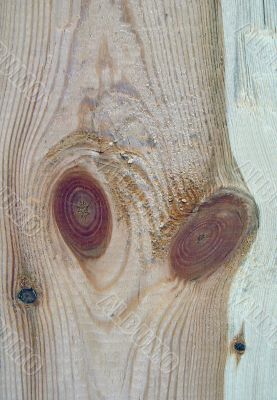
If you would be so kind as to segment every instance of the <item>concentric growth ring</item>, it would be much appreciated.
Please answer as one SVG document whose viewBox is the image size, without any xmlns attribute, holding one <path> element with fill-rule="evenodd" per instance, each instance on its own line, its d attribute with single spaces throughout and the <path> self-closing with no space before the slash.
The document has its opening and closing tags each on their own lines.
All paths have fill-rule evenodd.
<svg viewBox="0 0 277 400">
<path fill-rule="evenodd" d="M 78 253 L 87 257 L 99 257 L 105 250 L 110 239 L 111 227 L 112 222 L 110 209 L 107 197 L 97 181 L 92 178 L 86 171 L 78 172 L 68 172 L 60 181 L 57 186 L 54 197 L 54 212 L 57 224 L 64 239 L 69 246 Z"/>
<path fill-rule="evenodd" d="M 199 206 L 198 210 L 190 216 L 187 222 L 180 229 L 173 241 L 170 252 L 170 259 L 172 268 L 178 276 L 187 279 L 196 279 L 210 274 L 229 259 L 246 237 L 249 226 L 249 206 L 245 198 L 233 193 L 229 192 L 216 195 L 208 201 Z"/>
</svg>

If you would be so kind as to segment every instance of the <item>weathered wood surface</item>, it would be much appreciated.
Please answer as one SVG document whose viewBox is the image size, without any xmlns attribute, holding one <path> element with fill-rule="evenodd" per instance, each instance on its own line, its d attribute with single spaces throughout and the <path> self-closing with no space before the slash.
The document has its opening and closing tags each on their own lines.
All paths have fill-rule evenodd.
<svg viewBox="0 0 277 400">
<path fill-rule="evenodd" d="M 277 184 L 276 165 L 276 153 L 277 99 L 276 95 L 277 47 L 277 1 L 232 1 L 222 1 L 226 55 L 226 89 L 228 102 L 229 134 L 232 150 L 249 189 L 258 205 L 260 215 L 259 228 L 256 240 L 245 262 L 234 280 L 229 301 L 229 341 L 243 327 L 247 349 L 239 364 L 229 357 L 226 365 L 225 380 L 225 398 L 229 400 L 251 399 L 258 400 L 271 400 L 277 398 L 277 359 L 277 330 L 276 287 L 277 280 L 276 249 Z"/>
<path fill-rule="evenodd" d="M 276 96 L 271 87 L 276 80 L 274 65 L 264 66 L 260 56 L 247 49 L 247 42 L 256 31 L 274 48 L 276 6 L 274 0 L 265 2 L 263 13 L 262 1 L 223 1 L 223 14 L 220 1 L 205 0 L 85 1 L 19 2 L 2 0 L 0 11 L 1 47 L 1 219 L 1 338 L 0 355 L 1 399 L 123 399 L 274 399 L 273 380 L 276 351 L 251 323 L 242 291 L 245 287 L 264 310 L 274 317 L 273 285 L 276 278 L 273 256 L 276 214 L 240 164 L 248 160 L 277 186 L 273 163 Z M 218 220 L 219 232 L 197 260 L 194 241 L 185 252 L 197 267 L 197 275 L 188 265 L 181 271 L 174 253 L 178 237 L 186 237 L 188 226 L 206 215 L 207 206 Z M 67 222 L 74 229 L 89 213 L 94 201 L 101 204 L 101 234 L 88 250 L 80 237 L 68 235 Z M 78 207 L 61 209 L 60 199 L 71 190 L 63 182 L 77 176 L 89 190 L 79 195 Z M 35 303 L 27 305 L 17 298 L 20 289 L 34 288 L 39 297 Z M 224 83 L 224 39 L 225 32 L 229 121 L 227 129 Z M 233 243 L 233 250 L 223 263 L 220 240 Z M 198 236 L 199 243 L 214 237 L 206 222 Z M 247 345 L 244 355 L 237 354 L 232 347 L 237 337 Z M 239 228 L 238 242 L 234 240 L 230 227 Z M 261 282 L 271 285 L 272 290 L 262 288 Z M 258 219 L 256 201 L 260 209 L 260 229 Z M 251 22 L 250 29 L 240 26 Z M 259 36 L 252 40 L 259 46 Z"/>
</svg>

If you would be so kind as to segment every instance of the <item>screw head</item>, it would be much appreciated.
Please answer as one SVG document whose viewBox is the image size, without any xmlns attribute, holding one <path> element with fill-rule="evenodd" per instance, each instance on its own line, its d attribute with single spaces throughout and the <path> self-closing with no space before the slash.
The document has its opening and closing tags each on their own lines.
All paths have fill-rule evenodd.
<svg viewBox="0 0 277 400">
<path fill-rule="evenodd" d="M 25 304 L 31 304 L 35 302 L 37 298 L 37 294 L 35 290 L 32 288 L 24 288 L 20 290 L 17 296 L 19 300 L 23 302 Z"/>
</svg>

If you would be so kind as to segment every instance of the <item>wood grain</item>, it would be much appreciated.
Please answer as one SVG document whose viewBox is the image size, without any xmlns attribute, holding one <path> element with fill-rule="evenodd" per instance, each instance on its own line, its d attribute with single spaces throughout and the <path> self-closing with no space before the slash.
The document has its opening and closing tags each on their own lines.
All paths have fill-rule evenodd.
<svg viewBox="0 0 277 400">
<path fill-rule="evenodd" d="M 0 223 L 2 264 L 1 273 L 2 294 L 1 307 L 2 325 L 19 337 L 12 349 L 38 356 L 41 366 L 35 373 L 25 373 L 21 357 L 16 360 L 5 346 L 0 347 L 1 398 L 6 400 L 37 399 L 123 399 L 160 399 L 215 400 L 224 398 L 224 379 L 230 386 L 229 350 L 237 331 L 228 326 L 228 306 L 229 292 L 235 275 L 247 255 L 258 229 L 258 209 L 232 153 L 227 126 L 224 81 L 224 46 L 221 2 L 212 0 L 156 0 L 134 1 L 120 0 L 20 2 L 2 0 L 0 15 L 1 40 L 22 66 L 40 82 L 38 93 L 32 85 L 15 83 L 16 70 L 6 65 L 5 73 L 1 72 L 1 156 L 2 202 Z M 248 212 L 245 235 L 229 259 L 221 263 L 212 275 L 199 281 L 173 275 L 169 255 L 172 241 L 198 207 L 218 193 L 232 192 L 244 199 Z M 104 252 L 97 258 L 80 256 L 61 232 L 55 209 L 55 188 L 70 170 L 82 171 L 100 185 L 111 210 L 112 232 Z M 39 299 L 29 306 L 18 301 L 17 294 L 21 287 L 33 287 Z M 39 219 L 39 225 L 18 224 L 18 215 L 27 203 L 29 211 Z M 11 205 L 10 195 L 16 199 Z"/>
<path fill-rule="evenodd" d="M 276 1 L 267 0 L 261 1 L 222 1 L 223 10 L 226 54 L 226 88 L 228 104 L 229 128 L 229 135 L 233 152 L 245 180 L 258 205 L 260 212 L 260 225 L 255 243 L 235 278 L 233 283 L 229 301 L 229 321 L 228 338 L 233 338 L 243 333 L 247 351 L 241 356 L 238 366 L 233 353 L 228 357 L 225 374 L 225 398 L 229 400 L 249 398 L 256 400 L 269 400 L 277 398 L 276 378 L 277 334 L 276 291 L 276 202 L 277 198 L 276 175 L 276 90 L 272 89 L 276 87 L 276 38 L 277 14 Z"/>
</svg>

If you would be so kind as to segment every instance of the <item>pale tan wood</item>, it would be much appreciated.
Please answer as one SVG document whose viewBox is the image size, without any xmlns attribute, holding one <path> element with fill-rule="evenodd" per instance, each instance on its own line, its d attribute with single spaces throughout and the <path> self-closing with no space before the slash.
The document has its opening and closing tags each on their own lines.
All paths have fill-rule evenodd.
<svg viewBox="0 0 277 400">
<path fill-rule="evenodd" d="M 228 337 L 228 299 L 230 286 L 253 238 L 229 262 L 204 281 L 186 281 L 172 276 L 168 254 L 171 240 L 179 227 L 201 201 L 223 188 L 248 194 L 248 189 L 233 158 L 227 130 L 224 85 L 223 27 L 220 2 L 210 0 L 176 1 L 89 1 L 15 2 L 2 0 L 1 5 L 1 38 L 7 48 L 41 84 L 38 100 L 29 98 L 6 72 L 1 78 L 1 167 L 2 187 L 30 206 L 43 225 L 34 235 L 26 234 L 26 227 L 16 224 L 18 209 L 15 205 L 1 210 L 2 295 L 1 312 L 3 324 L 22 338 L 13 347 L 38 356 L 42 366 L 36 374 L 26 375 L 20 359 L 16 362 L 9 351 L 1 346 L 1 395 L 3 399 L 185 399 L 222 399 L 224 395 L 224 375 L 226 359 L 234 337 Z M 53 192 L 62 174 L 75 166 L 83 167 L 102 183 L 112 208 L 113 232 L 108 249 L 101 258 L 80 260 L 69 248 L 61 236 L 53 214 Z M 131 334 L 122 321 L 133 313 L 146 332 L 150 328 L 156 337 L 147 348 L 148 357 L 142 349 L 146 337 Z M 15 296 L 23 285 L 34 286 L 39 296 L 37 304 L 25 306 Z M 165 354 L 171 354 L 174 364 L 170 370 L 163 369 L 162 361 Z M 108 303 L 114 299 L 120 303 L 120 309 Z M 253 219 L 253 237 L 257 223 L 254 214 Z"/>
<path fill-rule="evenodd" d="M 228 357 L 225 374 L 225 398 L 229 400 L 251 399 L 256 400 L 271 400 L 277 398 L 277 370 L 276 366 L 277 348 L 276 273 L 276 212 L 277 208 L 276 143 L 276 128 L 277 124 L 276 113 L 277 106 L 276 89 L 276 77 L 277 57 L 276 48 L 277 4 L 275 0 L 231 1 L 227 0 L 222 2 L 226 53 L 226 86 L 228 98 L 229 133 L 233 153 L 245 180 L 258 205 L 260 212 L 260 225 L 256 241 L 245 262 L 241 267 L 233 283 L 229 301 L 229 328 L 228 337 L 232 338 L 240 332 L 243 326 L 246 350 L 238 365 L 232 354 Z"/>
</svg>

